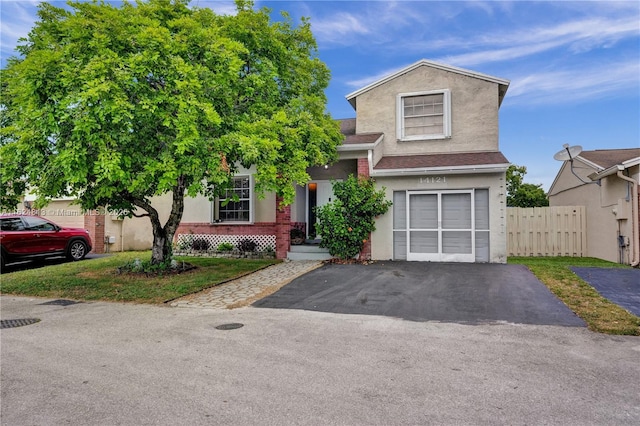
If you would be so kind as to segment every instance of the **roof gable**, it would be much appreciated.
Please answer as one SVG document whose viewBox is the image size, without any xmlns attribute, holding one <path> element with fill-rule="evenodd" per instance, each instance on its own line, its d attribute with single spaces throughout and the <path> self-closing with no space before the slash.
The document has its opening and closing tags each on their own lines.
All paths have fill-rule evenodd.
<svg viewBox="0 0 640 426">
<path fill-rule="evenodd" d="M 355 110 L 356 106 L 356 98 L 360 95 L 374 88 L 382 85 L 400 76 L 410 72 L 422 66 L 426 66 L 446 71 L 484 80 L 495 83 L 499 85 L 499 103 L 501 103 L 511 81 L 491 76 L 477 72 L 456 67 L 423 59 L 413 64 L 408 66 L 347 95 L 346 98 Z"/>
</svg>

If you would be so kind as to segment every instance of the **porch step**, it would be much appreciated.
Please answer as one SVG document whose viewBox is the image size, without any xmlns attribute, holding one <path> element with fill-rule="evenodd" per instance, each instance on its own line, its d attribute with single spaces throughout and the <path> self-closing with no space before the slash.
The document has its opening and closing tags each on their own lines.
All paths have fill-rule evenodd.
<svg viewBox="0 0 640 426">
<path fill-rule="evenodd" d="M 290 250 L 287 254 L 287 258 L 291 260 L 326 260 L 331 259 L 331 255 L 329 253 L 329 249 L 321 248 L 317 245 L 303 244 L 301 245 L 291 245 Z"/>
</svg>

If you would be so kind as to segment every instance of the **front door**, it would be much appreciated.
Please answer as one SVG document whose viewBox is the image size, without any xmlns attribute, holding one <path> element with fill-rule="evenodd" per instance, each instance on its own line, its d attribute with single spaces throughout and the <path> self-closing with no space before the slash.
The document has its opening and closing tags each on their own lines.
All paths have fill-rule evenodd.
<svg viewBox="0 0 640 426">
<path fill-rule="evenodd" d="M 472 191 L 413 192 L 407 190 L 406 197 L 406 221 L 407 225 L 406 246 L 407 260 L 430 261 L 475 262 L 474 208 L 474 202 Z"/>
<path fill-rule="evenodd" d="M 315 208 L 323 206 L 332 201 L 334 197 L 332 183 L 329 181 L 313 181 L 308 183 L 307 188 L 307 227 L 310 236 L 320 237 L 316 233 L 316 228 L 317 218 L 315 212 Z"/>
</svg>

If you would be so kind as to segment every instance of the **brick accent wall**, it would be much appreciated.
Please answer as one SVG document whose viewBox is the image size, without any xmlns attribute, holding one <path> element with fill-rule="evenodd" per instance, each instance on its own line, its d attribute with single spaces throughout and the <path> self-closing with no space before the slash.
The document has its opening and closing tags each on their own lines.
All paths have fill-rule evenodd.
<svg viewBox="0 0 640 426">
<path fill-rule="evenodd" d="M 276 235 L 276 258 L 281 259 L 286 259 L 290 246 L 291 212 L 290 205 L 280 209 L 276 207 L 276 222 L 260 222 L 245 225 L 241 224 L 222 224 L 200 223 L 181 223 L 177 228 L 174 239 L 181 234 L 204 234 L 227 235 Z M 275 205 L 279 206 L 281 199 L 277 197 Z"/>
<path fill-rule="evenodd" d="M 358 158 L 357 161 L 358 176 L 362 175 L 366 177 L 370 177 L 368 159 L 366 158 Z M 369 234 L 367 240 L 364 244 L 359 256 L 361 260 L 371 260 L 371 234 Z"/>
<path fill-rule="evenodd" d="M 285 259 L 290 248 L 291 213 L 291 206 L 279 207 L 282 201 L 282 197 L 276 197 L 276 258 L 281 259 Z"/>
<path fill-rule="evenodd" d="M 371 176 L 370 175 L 369 172 L 369 166 L 368 159 L 366 158 L 358 158 L 357 161 L 357 170 L 358 176 L 363 175 L 367 177 Z"/>
<path fill-rule="evenodd" d="M 243 225 L 243 224 L 234 225 L 218 224 L 213 224 L 206 222 L 208 223 L 181 223 L 178 227 L 175 235 L 184 234 L 205 234 L 228 235 L 276 235 L 276 222 L 259 222 L 252 224 Z"/>
<path fill-rule="evenodd" d="M 363 247 L 360 253 L 359 254 L 359 259 L 362 260 L 371 260 L 371 234 L 369 234 L 369 238 L 367 240 L 363 245 Z"/>
<path fill-rule="evenodd" d="M 84 215 L 84 226 L 89 232 L 93 245 L 92 252 L 97 254 L 104 253 L 105 223 L 105 215 L 101 214 L 97 211 L 92 211 Z"/>
</svg>

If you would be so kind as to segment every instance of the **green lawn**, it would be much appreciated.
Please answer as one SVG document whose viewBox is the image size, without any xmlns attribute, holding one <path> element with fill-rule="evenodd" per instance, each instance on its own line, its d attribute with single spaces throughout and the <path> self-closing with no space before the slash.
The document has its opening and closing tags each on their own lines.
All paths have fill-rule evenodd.
<svg viewBox="0 0 640 426">
<path fill-rule="evenodd" d="M 136 259 L 149 260 L 151 256 L 150 252 L 129 252 L 113 254 L 106 257 L 46 266 L 47 267 L 2 274 L 0 278 L 0 292 L 6 294 L 84 300 L 96 300 L 143 303 L 160 303 L 205 289 L 229 280 L 263 268 L 278 262 L 273 260 L 224 259 L 197 257 L 176 257 L 178 261 L 184 260 L 198 267 L 196 269 L 175 275 L 155 276 L 145 276 L 130 274 L 119 274 L 117 268 Z"/>
<path fill-rule="evenodd" d="M 610 334 L 633 335 L 640 335 L 640 318 L 604 298 L 592 287 L 577 276 L 574 272 L 569 269 L 570 266 L 615 268 L 629 268 L 627 266 L 592 258 L 554 257 L 509 257 L 508 263 L 525 265 L 560 299 L 581 318 L 586 322 L 590 330 Z"/>
</svg>

